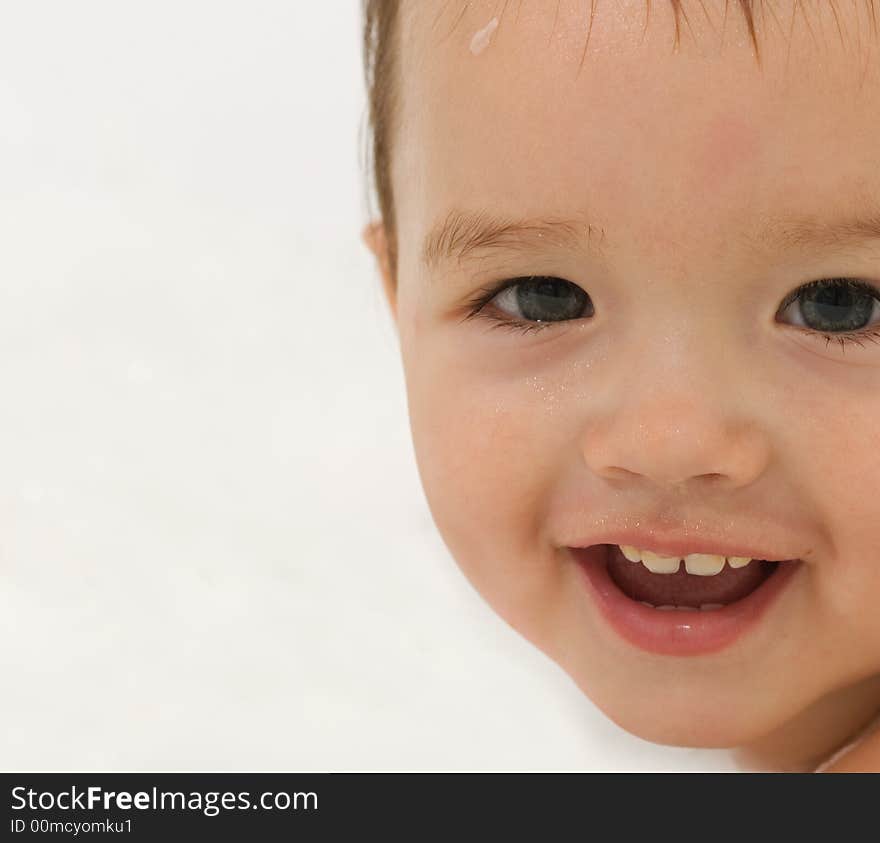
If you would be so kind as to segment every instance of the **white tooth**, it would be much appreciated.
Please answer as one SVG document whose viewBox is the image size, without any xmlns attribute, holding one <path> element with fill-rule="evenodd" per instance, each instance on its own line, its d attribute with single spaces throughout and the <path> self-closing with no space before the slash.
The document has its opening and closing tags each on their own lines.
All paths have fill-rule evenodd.
<svg viewBox="0 0 880 843">
<path fill-rule="evenodd" d="M 709 611 L 722 608 L 724 607 L 724 604 L 705 603 L 700 605 L 700 611 Z"/>
<path fill-rule="evenodd" d="M 658 574 L 675 574 L 679 569 L 681 557 L 666 557 L 660 556 L 649 551 L 641 551 L 641 563 L 653 573 Z"/>
<path fill-rule="evenodd" d="M 662 605 L 660 606 L 656 606 L 655 608 L 659 610 L 675 610 L 677 606 L 671 605 Z"/>
<path fill-rule="evenodd" d="M 699 610 L 695 607 L 689 606 L 677 606 L 676 608 L 680 611 L 697 611 Z"/>
<path fill-rule="evenodd" d="M 685 556 L 685 566 L 688 573 L 694 575 L 706 576 L 718 574 L 723 569 L 726 557 L 712 554 L 702 554 L 696 553 Z"/>
<path fill-rule="evenodd" d="M 749 564 L 752 559 L 748 557 L 727 557 L 727 561 L 731 568 L 739 568 L 744 567 Z"/>
<path fill-rule="evenodd" d="M 656 607 L 652 604 L 646 601 L 638 601 L 643 605 L 651 608 L 655 608 Z"/>
<path fill-rule="evenodd" d="M 620 549 L 625 558 L 632 562 L 641 562 L 641 555 L 638 549 L 632 546 L 628 546 L 620 545 Z"/>
</svg>

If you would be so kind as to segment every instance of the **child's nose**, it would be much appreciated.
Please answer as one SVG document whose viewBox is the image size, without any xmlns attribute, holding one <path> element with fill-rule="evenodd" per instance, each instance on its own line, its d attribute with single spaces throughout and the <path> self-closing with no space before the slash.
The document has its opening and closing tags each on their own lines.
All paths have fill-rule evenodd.
<svg viewBox="0 0 880 843">
<path fill-rule="evenodd" d="M 712 479 L 712 483 L 732 488 L 751 485 L 766 469 L 770 459 L 770 439 L 763 415 L 769 403 L 759 395 L 760 387 L 753 373 L 743 372 L 734 379 L 729 378 L 730 356 L 724 363 L 724 353 L 704 353 L 683 364 L 684 348 L 678 353 L 643 347 L 638 357 L 620 361 L 614 371 L 599 388 L 585 407 L 580 446 L 586 465 L 597 475 L 612 481 L 643 479 L 662 486 L 679 486 L 694 478 Z"/>
</svg>

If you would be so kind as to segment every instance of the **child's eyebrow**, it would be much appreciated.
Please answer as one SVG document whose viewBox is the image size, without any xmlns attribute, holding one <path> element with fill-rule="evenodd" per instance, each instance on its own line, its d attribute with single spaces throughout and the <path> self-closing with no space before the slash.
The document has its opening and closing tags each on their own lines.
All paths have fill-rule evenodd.
<svg viewBox="0 0 880 843">
<path fill-rule="evenodd" d="M 540 246 L 554 245 L 558 247 L 581 250 L 592 247 L 602 255 L 601 241 L 593 244 L 594 227 L 584 220 L 555 218 L 515 218 L 500 216 L 488 211 L 469 211 L 453 210 L 431 228 L 423 244 L 422 261 L 431 270 L 455 259 L 460 263 L 474 258 L 477 251 L 493 250 L 530 253 Z M 603 240 L 605 229 L 600 229 Z"/>
<path fill-rule="evenodd" d="M 426 267 L 433 270 L 451 261 L 462 263 L 475 259 L 477 252 L 533 253 L 535 249 L 550 245 L 567 249 L 593 252 L 601 258 L 605 257 L 605 230 L 599 226 L 600 237 L 596 239 L 593 235 L 597 228 L 583 219 L 545 218 L 514 218 L 496 215 L 488 211 L 453 210 L 432 227 L 423 243 L 422 260 Z M 752 249 L 773 251 L 810 250 L 831 250 L 867 244 L 873 240 L 880 240 L 880 206 L 871 206 L 835 218 L 825 219 L 812 215 L 756 215 L 756 222 L 751 232 L 738 232 L 737 237 Z"/>
</svg>

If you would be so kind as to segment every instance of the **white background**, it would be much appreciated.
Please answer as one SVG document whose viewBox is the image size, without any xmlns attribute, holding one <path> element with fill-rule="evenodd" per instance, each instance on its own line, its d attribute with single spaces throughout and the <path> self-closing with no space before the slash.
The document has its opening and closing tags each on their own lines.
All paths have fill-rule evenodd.
<svg viewBox="0 0 880 843">
<path fill-rule="evenodd" d="M 359 238 L 367 216 L 363 144 L 366 129 L 358 2 L 34 0 L 4 4 L 0 43 L 0 680 L 0 768 L 19 770 L 734 770 L 725 752 L 658 747 L 625 733 L 598 711 L 556 666 L 497 619 L 460 574 L 433 526 L 414 463 L 397 340 L 371 257 Z"/>
</svg>

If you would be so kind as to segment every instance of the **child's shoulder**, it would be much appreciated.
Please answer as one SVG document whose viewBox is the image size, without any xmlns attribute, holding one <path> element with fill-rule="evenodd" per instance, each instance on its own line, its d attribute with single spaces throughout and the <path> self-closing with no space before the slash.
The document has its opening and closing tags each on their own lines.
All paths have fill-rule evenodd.
<svg viewBox="0 0 880 843">
<path fill-rule="evenodd" d="M 827 773 L 880 772 L 880 715 L 867 725 L 854 740 L 835 752 L 832 756 L 816 769 L 815 772 Z"/>
</svg>

